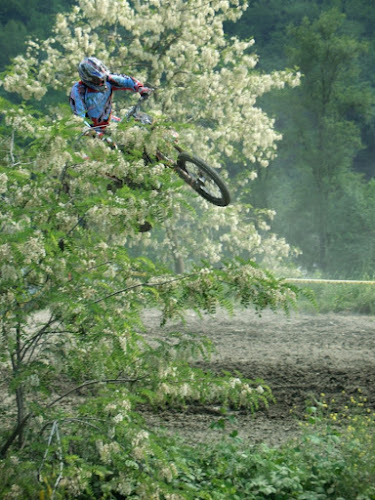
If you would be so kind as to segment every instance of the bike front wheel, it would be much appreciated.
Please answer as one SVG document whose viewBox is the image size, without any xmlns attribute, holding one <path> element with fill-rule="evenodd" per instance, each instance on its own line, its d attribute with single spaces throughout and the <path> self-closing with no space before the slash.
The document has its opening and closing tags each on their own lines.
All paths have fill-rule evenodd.
<svg viewBox="0 0 375 500">
<path fill-rule="evenodd" d="M 181 152 L 178 157 L 177 166 L 176 164 L 175 169 L 181 178 L 197 192 L 201 196 L 211 203 L 218 206 L 227 206 L 230 202 L 230 194 L 228 188 L 218 174 L 205 162 L 201 159 L 185 152 Z"/>
</svg>

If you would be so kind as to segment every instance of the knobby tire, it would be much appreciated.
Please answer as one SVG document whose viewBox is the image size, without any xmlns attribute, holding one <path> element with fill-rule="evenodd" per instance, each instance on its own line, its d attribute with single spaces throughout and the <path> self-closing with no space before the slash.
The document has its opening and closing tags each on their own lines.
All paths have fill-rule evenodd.
<svg viewBox="0 0 375 500">
<path fill-rule="evenodd" d="M 223 207 L 229 205 L 230 201 L 230 194 L 226 185 L 217 173 L 203 160 L 195 156 L 189 154 L 185 152 L 181 152 L 178 157 L 178 161 L 175 169 L 181 178 L 188 184 L 201 196 L 212 204 Z M 215 190 L 214 194 L 210 188 L 212 183 Z M 193 171 L 195 166 L 197 170 L 197 172 Z"/>
</svg>

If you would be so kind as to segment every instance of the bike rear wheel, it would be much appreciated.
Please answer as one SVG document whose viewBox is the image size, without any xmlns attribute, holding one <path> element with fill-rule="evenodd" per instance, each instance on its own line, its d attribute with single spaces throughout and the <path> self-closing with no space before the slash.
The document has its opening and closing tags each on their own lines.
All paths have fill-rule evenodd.
<svg viewBox="0 0 375 500">
<path fill-rule="evenodd" d="M 201 159 L 185 152 L 181 152 L 178 157 L 178 161 L 175 169 L 181 178 L 188 184 L 201 196 L 211 203 L 218 206 L 227 206 L 230 202 L 230 194 L 226 185 L 217 173 L 205 162 Z"/>
</svg>

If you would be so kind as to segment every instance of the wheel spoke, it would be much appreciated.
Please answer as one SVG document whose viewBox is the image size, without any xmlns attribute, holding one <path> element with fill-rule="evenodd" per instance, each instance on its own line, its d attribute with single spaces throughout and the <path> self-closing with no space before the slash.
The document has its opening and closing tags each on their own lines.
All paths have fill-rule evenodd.
<svg viewBox="0 0 375 500">
<path fill-rule="evenodd" d="M 216 184 L 212 179 L 208 178 L 202 170 L 194 164 L 186 161 L 185 167 L 189 174 L 193 179 L 199 189 L 204 191 L 210 195 L 216 198 L 221 198 L 221 192 L 219 188 Z"/>
<path fill-rule="evenodd" d="M 228 205 L 230 202 L 230 195 L 225 184 L 217 173 L 206 163 L 201 159 L 188 153 L 181 151 L 176 165 L 176 170 L 180 177 L 196 191 L 201 196 L 211 203 L 215 205 L 223 207 Z"/>
</svg>

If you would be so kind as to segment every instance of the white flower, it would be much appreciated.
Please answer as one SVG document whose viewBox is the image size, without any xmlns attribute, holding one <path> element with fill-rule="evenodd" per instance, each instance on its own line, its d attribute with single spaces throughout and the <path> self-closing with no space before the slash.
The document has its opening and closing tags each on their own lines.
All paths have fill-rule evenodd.
<svg viewBox="0 0 375 500">
<path fill-rule="evenodd" d="M 162 476 L 167 482 L 171 482 L 173 479 L 173 474 L 170 468 L 169 467 L 165 467 L 163 468 L 160 470 Z"/>
<path fill-rule="evenodd" d="M 105 409 L 109 414 L 112 410 L 116 410 L 117 409 L 117 405 L 113 403 L 108 403 L 110 404 L 106 405 Z"/>
<path fill-rule="evenodd" d="M 5 173 L 1 173 L 0 176 L 0 194 L 5 193 L 7 190 L 7 186 L 8 178 L 6 174 Z"/>
<path fill-rule="evenodd" d="M 1 266 L 0 271 L 0 278 L 6 281 L 14 281 L 18 279 L 18 275 L 17 270 L 15 267 L 10 265 L 5 264 Z"/>
<path fill-rule="evenodd" d="M 114 417 L 113 418 L 114 423 L 118 424 L 119 423 L 123 421 L 124 417 L 125 416 L 121 413 L 119 413 Z"/>
<path fill-rule="evenodd" d="M 40 385 L 40 381 L 38 376 L 37 374 L 33 374 L 29 376 L 28 379 L 29 382 L 32 387 L 38 387 Z"/>
<path fill-rule="evenodd" d="M 140 430 L 134 438 L 132 442 L 133 446 L 137 446 L 144 441 L 147 441 L 149 437 L 149 433 L 147 431 L 143 430 Z"/>
<path fill-rule="evenodd" d="M 16 456 L 10 456 L 10 460 L 13 466 L 14 464 L 15 466 L 19 464 L 19 462 L 20 462 L 18 457 Z"/>
<path fill-rule="evenodd" d="M 129 412 L 131 409 L 131 402 L 127 399 L 125 399 L 120 403 L 122 408 L 127 412 Z"/>
<path fill-rule="evenodd" d="M 237 385 L 241 385 L 242 383 L 242 381 L 238 378 L 233 378 L 229 379 L 228 383 L 231 388 L 235 388 Z"/>
</svg>

